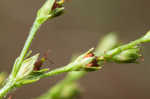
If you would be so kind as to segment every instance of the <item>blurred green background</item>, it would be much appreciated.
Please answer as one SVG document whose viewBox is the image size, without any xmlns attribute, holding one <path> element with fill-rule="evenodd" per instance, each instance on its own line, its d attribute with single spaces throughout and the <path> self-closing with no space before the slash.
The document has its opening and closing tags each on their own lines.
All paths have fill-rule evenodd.
<svg viewBox="0 0 150 99">
<path fill-rule="evenodd" d="M 38 32 L 37 36 L 32 44 L 32 48 L 34 52 L 39 52 L 43 53 L 49 49 L 52 50 L 48 58 L 56 64 L 47 63 L 46 65 L 52 69 L 57 67 L 62 66 L 68 63 L 73 53 L 82 52 L 86 52 L 90 47 L 95 47 L 101 37 L 102 37 L 109 32 L 118 32 L 119 37 L 121 42 L 128 42 L 137 38 L 143 35 L 146 31 L 150 30 L 150 14 L 149 12 L 150 8 L 149 3 L 150 5 L 150 0 L 70 0 L 66 5 L 66 13 L 60 17 L 45 23 Z M 143 48 L 143 54 L 145 58 L 145 61 L 138 64 L 120 64 L 122 65 L 114 64 L 106 64 L 102 71 L 94 72 L 90 73 L 80 81 L 82 87 L 83 93 L 82 99 L 150 99 L 150 76 L 150 69 L 149 62 L 150 54 L 149 50 L 150 50 L 149 44 L 145 44 Z M 0 61 L 0 71 L 6 71 L 10 73 L 14 59 L 18 56 L 26 38 L 31 25 L 35 17 L 37 9 L 43 4 L 45 0 L 0 0 Z M 14 99 L 30 99 L 40 95 L 48 89 L 59 80 L 63 78 L 63 75 L 59 75 L 54 77 L 43 79 L 36 83 L 22 87 L 14 92 Z"/>
</svg>

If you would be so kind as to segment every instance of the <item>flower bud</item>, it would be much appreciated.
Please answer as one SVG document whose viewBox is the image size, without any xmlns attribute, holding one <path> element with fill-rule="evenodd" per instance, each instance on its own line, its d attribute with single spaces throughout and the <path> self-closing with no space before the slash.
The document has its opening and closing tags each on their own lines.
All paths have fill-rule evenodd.
<svg viewBox="0 0 150 99">
<path fill-rule="evenodd" d="M 111 57 L 110 60 L 115 62 L 122 63 L 135 63 L 137 59 L 141 56 L 140 53 L 140 49 L 138 48 L 132 48 L 121 52 L 118 54 Z"/>
<path fill-rule="evenodd" d="M 99 70 L 101 68 L 99 64 L 98 63 L 98 58 L 94 55 L 93 51 L 95 50 L 93 48 L 91 49 L 87 52 L 83 54 L 73 61 L 70 65 L 73 66 L 72 70 L 75 71 L 85 70 L 86 71 L 92 71 Z"/>
<path fill-rule="evenodd" d="M 23 62 L 20 69 L 19 70 L 17 74 L 16 79 L 22 79 L 27 76 L 30 75 L 33 71 L 35 62 L 36 62 L 39 56 L 39 54 L 37 54 L 33 56 L 23 61 Z"/>
<path fill-rule="evenodd" d="M 37 14 L 37 19 L 39 23 L 43 23 L 45 21 L 49 18 L 52 18 L 57 16 L 61 14 L 62 14 L 63 10 L 64 12 L 64 6 L 63 8 L 64 1 L 63 0 L 59 1 L 55 0 L 47 0 L 44 5 L 40 8 Z"/>
</svg>

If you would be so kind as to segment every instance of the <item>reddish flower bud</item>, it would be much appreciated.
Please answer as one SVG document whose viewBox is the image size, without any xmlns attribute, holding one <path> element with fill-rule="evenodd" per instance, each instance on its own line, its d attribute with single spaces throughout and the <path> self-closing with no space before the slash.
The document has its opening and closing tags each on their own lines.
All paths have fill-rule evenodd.
<svg viewBox="0 0 150 99">
<path fill-rule="evenodd" d="M 98 61 L 96 57 L 91 63 L 87 64 L 88 69 L 90 67 L 96 66 L 100 66 L 98 64 Z M 95 56 L 94 53 L 90 52 L 92 53 L 87 54 L 84 58 L 93 57 Z"/>
</svg>

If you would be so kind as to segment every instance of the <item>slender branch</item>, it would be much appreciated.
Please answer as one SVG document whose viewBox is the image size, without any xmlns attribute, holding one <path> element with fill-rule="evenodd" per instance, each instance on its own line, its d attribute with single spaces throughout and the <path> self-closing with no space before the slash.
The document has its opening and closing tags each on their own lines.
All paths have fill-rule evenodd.
<svg viewBox="0 0 150 99">
<path fill-rule="evenodd" d="M 106 58 L 117 54 L 128 49 L 135 47 L 138 45 L 142 44 L 143 43 L 149 42 L 150 40 L 149 41 L 150 37 L 149 34 L 150 36 L 150 32 L 146 32 L 148 33 L 144 36 L 136 40 L 124 45 L 118 47 L 106 52 L 104 56 Z"/>
<path fill-rule="evenodd" d="M 6 96 L 7 93 L 11 91 L 9 90 L 13 90 L 15 82 L 14 80 L 9 81 L 11 80 L 9 80 L 6 84 L 0 91 L 0 99 L 1 99 L 5 96 Z"/>
<path fill-rule="evenodd" d="M 13 76 L 15 77 L 17 73 L 20 68 L 22 61 L 23 63 L 24 58 L 26 55 L 28 51 L 30 46 L 31 46 L 32 40 L 33 40 L 35 36 L 37 31 L 41 25 L 42 24 L 39 24 L 37 19 L 36 19 L 30 31 L 24 46 L 22 50 L 20 55 L 19 60 L 17 63 L 17 65 L 16 65 L 18 69 L 17 68 L 16 74 L 15 72 Z"/>
<path fill-rule="evenodd" d="M 48 92 L 44 93 L 44 94 L 37 98 L 35 99 L 74 99 L 74 97 L 78 94 L 80 93 L 76 93 L 79 88 L 77 87 L 74 88 L 74 85 L 72 86 L 72 82 L 74 84 L 77 84 L 77 81 L 88 73 L 89 72 L 83 71 L 76 71 L 74 72 L 69 72 L 63 80 L 58 82 L 58 83 L 48 90 Z M 105 50 L 109 50 L 113 48 L 115 45 L 116 47 L 117 41 L 117 37 L 116 33 L 110 33 L 104 37 L 99 43 L 97 46 L 97 47 L 95 51 L 96 55 L 101 56 L 103 55 Z M 67 96 L 65 95 L 64 97 L 63 93 L 66 93 L 66 92 L 63 91 L 69 86 L 69 88 L 71 87 L 73 88 L 68 91 L 67 90 Z M 73 55 L 73 56 L 71 60 L 72 61 L 74 61 L 76 59 L 77 55 Z M 52 75 L 56 72 L 54 71 L 53 71 L 54 73 L 51 72 L 46 75 L 50 76 L 48 75 Z M 111 42 L 113 43 L 110 43 Z"/>
<path fill-rule="evenodd" d="M 103 54 L 102 53 L 98 53 L 102 55 L 96 55 L 93 53 L 93 49 L 91 49 L 87 52 L 79 56 L 76 60 L 72 62 L 68 65 L 54 70 L 48 72 L 43 69 L 38 71 L 34 71 L 35 63 L 37 61 L 39 54 L 37 54 L 29 58 L 25 59 L 25 58 L 33 40 L 37 32 L 37 31 L 44 22 L 49 19 L 52 18 L 59 16 L 64 10 L 63 3 L 64 5 L 64 0 L 60 0 L 62 1 L 60 4 L 59 0 L 58 1 L 58 2 L 55 0 L 47 0 L 44 4 L 38 11 L 37 16 L 30 31 L 24 46 L 19 57 L 17 58 L 13 67 L 12 73 L 9 76 L 7 80 L 5 85 L 0 89 L 0 99 L 1 99 L 7 95 L 7 93 L 11 91 L 17 87 L 23 86 L 23 85 L 35 82 L 39 80 L 41 78 L 47 77 L 59 74 L 66 72 L 75 71 L 88 71 L 99 70 L 101 67 L 101 62 L 103 62 L 105 58 L 111 59 L 112 56 L 117 55 L 117 54 L 123 56 L 124 59 L 125 57 L 125 61 L 127 61 L 134 62 L 131 60 L 137 60 L 135 59 L 139 58 L 138 53 L 137 48 L 133 49 L 132 51 L 127 49 L 131 49 L 133 48 L 139 44 L 147 42 L 150 42 L 150 32 L 149 32 L 143 37 L 128 44 L 124 45 L 121 46 L 114 49 L 110 50 Z M 84 75 L 82 73 L 80 76 L 76 76 L 76 78 L 72 78 L 72 79 L 69 78 L 65 81 L 69 81 L 76 80 Z M 124 54 L 120 53 L 125 51 L 127 51 L 127 53 L 122 53 Z M 118 61 L 122 61 L 120 57 Z M 115 60 L 115 58 L 112 58 L 113 59 Z M 117 56 L 116 60 L 118 58 Z"/>
<path fill-rule="evenodd" d="M 56 0 L 47 0 L 44 4 L 40 9 L 37 14 L 37 16 L 32 26 L 24 46 L 19 57 L 17 58 L 13 67 L 12 73 L 10 74 L 8 79 L 6 83 L 2 89 L 0 91 L 0 99 L 6 95 L 7 93 L 13 89 L 17 80 L 16 77 L 21 68 L 24 61 L 25 56 L 26 56 L 30 46 L 31 46 L 31 44 L 37 32 L 37 31 L 40 27 L 46 20 L 50 18 L 55 17 L 55 13 L 56 15 L 59 11 L 59 13 L 63 11 L 63 9 L 59 8 L 62 10 L 57 11 L 58 10 L 53 9 L 54 10 L 56 11 L 53 11 L 52 10 L 53 6 L 55 1 Z"/>
<path fill-rule="evenodd" d="M 19 70 L 21 66 L 25 56 L 26 56 L 26 55 L 31 44 L 33 39 L 34 39 L 36 32 L 39 28 L 41 24 L 38 23 L 36 19 L 30 31 L 27 39 L 25 43 L 24 47 L 21 52 L 20 56 L 15 68 L 17 68 L 17 70 L 16 71 L 12 73 L 11 77 L 13 77 L 11 79 L 15 78 L 15 77 Z M 8 79 L 7 83 L 6 84 L 0 91 L 0 97 L 1 99 L 4 95 L 5 96 L 6 93 L 13 89 L 13 87 L 15 83 L 14 84 L 15 80 L 12 82 L 12 80 Z"/>
<path fill-rule="evenodd" d="M 49 92 L 47 92 L 41 96 L 35 99 L 74 99 L 72 98 L 78 94 L 77 91 L 79 90 L 77 86 L 76 85 L 76 81 L 83 77 L 85 75 L 86 75 L 87 72 L 83 71 L 76 71 L 72 72 L 69 72 L 65 78 L 63 79 L 65 80 L 60 81 L 54 86 L 47 91 Z M 67 95 L 66 96 L 66 91 L 69 87 L 69 91 L 67 91 Z"/>
</svg>

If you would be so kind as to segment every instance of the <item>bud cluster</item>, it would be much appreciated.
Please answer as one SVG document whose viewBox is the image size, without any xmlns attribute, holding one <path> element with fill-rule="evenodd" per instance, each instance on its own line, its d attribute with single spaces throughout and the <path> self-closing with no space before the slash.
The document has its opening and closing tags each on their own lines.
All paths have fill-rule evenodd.
<svg viewBox="0 0 150 99">
<path fill-rule="evenodd" d="M 47 19 L 56 17 L 57 16 L 61 15 L 64 11 L 64 0 L 58 0 L 60 1 L 56 0 L 47 0 L 44 5 L 40 8 L 37 14 L 37 20 L 40 24 L 46 21 Z"/>
</svg>

